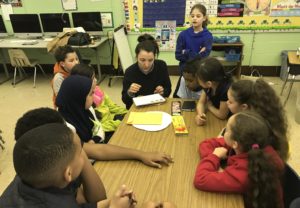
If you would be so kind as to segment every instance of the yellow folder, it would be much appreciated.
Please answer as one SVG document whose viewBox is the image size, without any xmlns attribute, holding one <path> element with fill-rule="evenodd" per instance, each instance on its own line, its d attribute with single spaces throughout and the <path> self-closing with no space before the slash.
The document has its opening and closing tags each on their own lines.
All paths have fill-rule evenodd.
<svg viewBox="0 0 300 208">
<path fill-rule="evenodd" d="M 130 112 L 130 114 L 127 121 L 127 124 L 146 125 L 161 125 L 162 123 L 162 113 L 160 112 Z"/>
</svg>

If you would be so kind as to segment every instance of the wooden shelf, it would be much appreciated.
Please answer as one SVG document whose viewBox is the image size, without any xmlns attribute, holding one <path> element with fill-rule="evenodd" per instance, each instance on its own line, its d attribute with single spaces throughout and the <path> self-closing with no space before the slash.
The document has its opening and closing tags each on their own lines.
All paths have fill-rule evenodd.
<svg viewBox="0 0 300 208">
<path fill-rule="evenodd" d="M 231 48 L 229 47 L 238 48 L 240 49 L 240 59 L 237 61 L 232 61 L 220 60 L 221 63 L 225 66 L 236 66 L 236 71 L 235 69 L 233 75 L 237 77 L 239 79 L 241 75 L 241 70 L 243 55 L 243 49 L 244 45 L 243 42 L 239 42 L 235 43 L 213 43 L 212 47 L 212 51 L 225 51 L 226 48 Z"/>
</svg>

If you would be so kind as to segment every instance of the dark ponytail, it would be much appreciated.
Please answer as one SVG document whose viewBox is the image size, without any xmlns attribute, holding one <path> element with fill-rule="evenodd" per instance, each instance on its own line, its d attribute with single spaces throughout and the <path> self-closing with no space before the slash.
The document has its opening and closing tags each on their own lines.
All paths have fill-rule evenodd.
<svg viewBox="0 0 300 208">
<path fill-rule="evenodd" d="M 232 77 L 230 73 L 225 73 L 224 67 L 223 66 L 220 61 L 219 62 L 216 58 L 210 57 L 209 57 L 202 59 L 198 59 L 197 63 L 193 65 L 196 67 L 197 67 L 197 72 L 196 74 L 197 78 L 205 82 L 209 81 L 213 81 L 221 83 L 224 82 L 230 82 L 232 81 Z"/>
<path fill-rule="evenodd" d="M 139 36 L 137 40 L 139 42 L 135 49 L 135 51 L 137 57 L 141 50 L 144 50 L 148 52 L 151 52 L 155 55 L 153 56 L 158 56 L 159 54 L 159 48 L 157 43 L 153 36 L 152 36 L 148 34 L 144 34 L 144 35 Z"/>
<path fill-rule="evenodd" d="M 279 200 L 279 193 L 278 188 L 280 185 L 279 176 L 280 172 L 271 156 L 264 151 L 264 148 L 271 145 L 271 131 L 266 121 L 256 113 L 248 111 L 244 111 L 234 115 L 234 124 L 231 128 L 232 133 L 231 137 L 237 142 L 241 151 L 248 153 L 248 170 L 249 186 L 245 201 L 248 206 L 246 207 L 261 208 L 278 208 L 282 206 Z"/>
</svg>

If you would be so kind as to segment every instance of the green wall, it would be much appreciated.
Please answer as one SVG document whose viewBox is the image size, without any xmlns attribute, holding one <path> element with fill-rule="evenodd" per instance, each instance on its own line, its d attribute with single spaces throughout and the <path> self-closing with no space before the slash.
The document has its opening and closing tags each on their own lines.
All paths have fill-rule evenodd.
<svg viewBox="0 0 300 208">
<path fill-rule="evenodd" d="M 224 32 L 212 31 L 213 35 L 219 36 L 224 35 L 240 35 L 244 45 L 244 54 L 243 65 L 248 66 L 278 66 L 281 64 L 280 53 L 283 50 L 294 50 L 300 46 L 300 32 L 285 31 L 277 32 L 268 32 L 264 31 L 258 32 L 248 31 Z M 77 0 L 77 11 L 109 11 L 113 12 L 114 26 L 116 27 L 124 23 L 123 0 L 102 0 L 98 1 L 84 0 Z M 35 13 L 64 12 L 62 8 L 61 0 L 22 0 L 23 7 L 13 7 L 14 13 Z M 46 50 L 41 49 L 39 50 L 27 49 L 26 51 L 30 57 L 39 59 L 41 63 L 49 64 L 54 63 L 54 58 L 48 54 Z M 108 42 L 102 46 L 100 56 L 101 64 L 110 64 L 110 46 Z M 159 58 L 165 60 L 168 65 L 178 65 L 178 62 L 175 58 L 174 51 L 167 51 L 165 52 L 161 52 Z M 131 33 L 128 37 L 133 56 L 134 54 L 134 50 L 139 33 Z M 92 58 L 92 63 L 95 63 L 94 52 L 88 49 L 82 51 L 82 55 L 86 58 Z M 4 21 L 9 34 L 13 34 L 10 21 Z M 110 27 L 109 29 L 105 29 L 103 34 L 106 35 L 109 30 L 113 30 Z M 67 13 L 71 13 L 73 11 L 67 11 Z"/>
</svg>

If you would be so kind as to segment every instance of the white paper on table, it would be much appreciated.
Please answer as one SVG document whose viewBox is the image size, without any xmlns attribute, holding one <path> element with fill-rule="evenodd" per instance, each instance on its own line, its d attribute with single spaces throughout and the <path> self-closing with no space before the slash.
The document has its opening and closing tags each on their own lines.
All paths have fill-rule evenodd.
<svg viewBox="0 0 300 208">
<path fill-rule="evenodd" d="M 12 5 L 10 4 L 1 4 L 2 15 L 4 20 L 10 20 L 9 14 L 13 14 Z"/>
<path fill-rule="evenodd" d="M 164 129 L 168 127 L 170 124 L 172 120 L 172 119 L 171 115 L 165 112 L 157 111 L 147 111 L 150 112 L 158 112 L 162 113 L 162 124 L 160 125 L 132 125 L 136 128 L 147 131 L 159 131 Z"/>
</svg>

